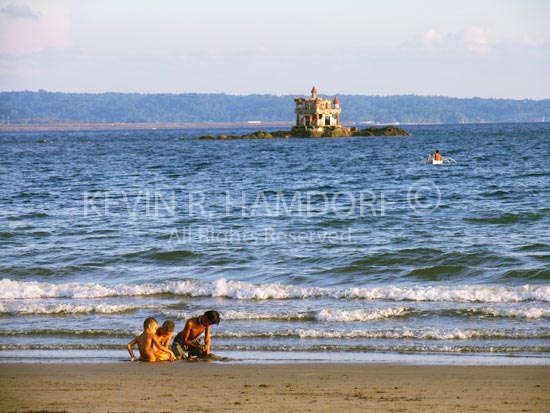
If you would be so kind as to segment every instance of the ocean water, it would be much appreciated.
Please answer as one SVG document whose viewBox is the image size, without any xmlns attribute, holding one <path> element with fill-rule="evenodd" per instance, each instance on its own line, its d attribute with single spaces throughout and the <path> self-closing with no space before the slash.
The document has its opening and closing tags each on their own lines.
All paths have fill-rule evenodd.
<svg viewBox="0 0 550 413">
<path fill-rule="evenodd" d="M 147 316 L 174 320 L 178 332 L 187 318 L 216 308 L 223 321 L 213 328 L 213 351 L 220 355 L 251 362 L 291 360 L 346 361 L 444 360 L 462 363 L 550 363 L 550 124 L 489 124 L 465 125 L 409 126 L 410 137 L 204 141 L 193 138 L 206 134 L 237 134 L 245 131 L 232 129 L 48 132 L 0 132 L 0 360 L 127 360 L 126 343 L 140 331 Z M 420 162 L 437 148 L 457 164 L 436 166 Z"/>
</svg>

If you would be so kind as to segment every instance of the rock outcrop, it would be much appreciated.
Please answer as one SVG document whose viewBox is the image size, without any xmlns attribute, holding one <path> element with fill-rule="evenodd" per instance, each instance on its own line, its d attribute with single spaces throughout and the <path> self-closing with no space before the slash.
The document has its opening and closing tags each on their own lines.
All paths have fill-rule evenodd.
<svg viewBox="0 0 550 413">
<path fill-rule="evenodd" d="M 301 127 L 294 127 L 289 131 L 280 131 L 268 132 L 260 130 L 251 134 L 239 135 L 207 135 L 199 137 L 198 139 L 207 140 L 255 139 L 269 139 L 292 138 L 316 138 L 339 137 L 364 136 L 409 136 L 409 133 L 405 130 L 391 125 L 378 128 L 373 126 L 365 129 L 359 130 L 357 128 L 335 127 L 326 127 L 321 130 L 307 130 Z"/>
<path fill-rule="evenodd" d="M 379 128 L 373 126 L 365 129 L 361 130 L 352 131 L 352 136 L 409 136 L 409 133 L 405 130 L 392 125 Z"/>
</svg>

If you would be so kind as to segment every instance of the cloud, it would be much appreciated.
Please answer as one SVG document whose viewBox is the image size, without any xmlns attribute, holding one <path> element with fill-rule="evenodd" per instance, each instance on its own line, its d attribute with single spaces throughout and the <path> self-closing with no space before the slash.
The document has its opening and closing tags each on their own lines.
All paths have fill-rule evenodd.
<svg viewBox="0 0 550 413">
<path fill-rule="evenodd" d="M 423 43 L 425 47 L 429 49 L 433 49 L 441 47 L 444 43 L 443 35 L 439 32 L 434 29 L 430 29 L 430 30 L 423 34 Z"/>
<path fill-rule="evenodd" d="M 446 31 L 442 32 L 432 28 L 424 32 L 415 38 L 414 42 L 408 46 L 413 48 L 420 47 L 426 51 L 435 52 L 439 54 L 444 53 L 452 53 L 456 56 L 461 55 L 465 57 L 464 52 L 468 55 L 480 58 L 487 57 L 495 45 L 492 40 L 489 34 L 489 30 L 483 27 L 472 26 L 464 30 L 458 31 Z"/>
<path fill-rule="evenodd" d="M 521 40 L 522 45 L 532 49 L 542 49 L 547 47 L 550 46 L 550 40 L 547 38 L 540 36 L 534 36 L 524 35 Z"/>
<path fill-rule="evenodd" d="M 462 41 L 463 40 L 467 49 L 473 53 L 478 56 L 483 57 L 487 56 L 490 50 L 490 46 L 488 30 L 484 28 L 478 27 L 471 27 L 464 32 Z"/>
<path fill-rule="evenodd" d="M 11 5 L 2 8 L 0 16 L 0 53 L 18 56 L 35 53 L 43 50 L 52 49 L 63 49 L 67 47 L 69 43 L 69 16 L 66 5 L 59 1 L 48 3 L 48 7 L 36 12 L 26 6 L 20 6 L 23 8 L 15 8 Z M 21 15 L 24 9 L 27 17 L 13 17 L 14 10 Z M 10 10 L 11 15 L 6 15 L 6 10 Z"/>
<path fill-rule="evenodd" d="M 42 15 L 41 13 L 32 9 L 27 5 L 23 4 L 17 5 L 19 4 L 9 4 L 8 6 L 0 8 L 0 14 L 18 18 L 35 20 L 39 19 Z"/>
</svg>

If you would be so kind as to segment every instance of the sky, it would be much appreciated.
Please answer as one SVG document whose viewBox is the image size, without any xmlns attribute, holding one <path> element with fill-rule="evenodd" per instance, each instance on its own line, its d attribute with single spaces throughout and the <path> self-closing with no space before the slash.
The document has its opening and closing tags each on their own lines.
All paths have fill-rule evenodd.
<svg viewBox="0 0 550 413">
<path fill-rule="evenodd" d="M 398 95 L 408 94 L 462 97 L 529 99 L 550 99 L 550 1 L 538 0 L 265 0 L 0 0 L 0 91 L 37 90 L 72 92 L 203 93 L 305 95 L 316 85 L 321 94 Z"/>
</svg>

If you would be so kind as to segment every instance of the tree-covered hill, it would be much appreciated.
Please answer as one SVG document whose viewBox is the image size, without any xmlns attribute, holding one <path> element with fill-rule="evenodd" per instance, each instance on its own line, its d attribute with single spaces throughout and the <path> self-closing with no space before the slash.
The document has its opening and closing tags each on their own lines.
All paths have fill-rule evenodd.
<svg viewBox="0 0 550 413">
<path fill-rule="evenodd" d="M 0 114 L 3 123 L 36 123 L 69 121 L 80 122 L 123 122 L 127 123 L 154 122 L 240 122 L 252 120 L 269 121 L 292 121 L 294 117 L 294 96 L 256 95 L 241 96 L 221 94 L 163 94 L 107 93 L 97 94 L 23 91 L 19 92 L 0 92 Z M 532 100 L 491 99 L 472 98 L 464 99 L 436 96 L 418 96 L 414 95 L 384 96 L 339 95 L 342 111 L 341 119 L 345 123 L 371 121 L 377 123 L 401 122 L 406 123 L 534 122 L 550 120 L 550 99 L 536 101 Z"/>
</svg>

